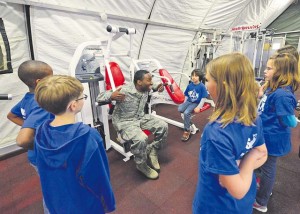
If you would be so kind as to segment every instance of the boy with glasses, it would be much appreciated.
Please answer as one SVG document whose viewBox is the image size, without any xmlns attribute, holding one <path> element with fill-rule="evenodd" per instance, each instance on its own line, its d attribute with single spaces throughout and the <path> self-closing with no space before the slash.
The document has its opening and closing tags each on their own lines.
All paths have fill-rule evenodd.
<svg viewBox="0 0 300 214">
<path fill-rule="evenodd" d="M 39 105 L 47 111 L 55 115 L 54 120 L 48 120 L 39 127 L 36 132 L 36 142 L 37 164 L 40 175 L 42 190 L 47 207 L 51 213 L 105 213 L 115 210 L 115 201 L 114 196 L 110 182 L 110 175 L 107 157 L 104 148 L 102 139 L 99 133 L 93 128 L 80 122 L 76 122 L 76 114 L 81 111 L 87 96 L 83 94 L 83 87 L 79 80 L 73 77 L 61 75 L 57 75 L 41 80 L 35 91 L 35 97 Z"/>
</svg>

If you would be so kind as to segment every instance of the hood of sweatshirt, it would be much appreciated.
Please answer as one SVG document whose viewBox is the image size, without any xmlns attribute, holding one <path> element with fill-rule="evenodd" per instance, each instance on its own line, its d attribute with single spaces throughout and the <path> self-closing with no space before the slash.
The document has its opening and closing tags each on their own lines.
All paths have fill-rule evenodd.
<svg viewBox="0 0 300 214">
<path fill-rule="evenodd" d="M 36 150 L 38 155 L 39 160 L 41 160 L 50 167 L 54 168 L 58 168 L 62 166 L 67 163 L 69 158 L 77 146 L 85 142 L 89 136 L 89 131 L 90 131 L 89 127 L 80 122 L 78 123 L 65 125 L 57 127 L 53 127 L 49 124 L 53 121 L 52 120 L 48 120 L 39 127 L 36 132 L 35 141 Z"/>
</svg>

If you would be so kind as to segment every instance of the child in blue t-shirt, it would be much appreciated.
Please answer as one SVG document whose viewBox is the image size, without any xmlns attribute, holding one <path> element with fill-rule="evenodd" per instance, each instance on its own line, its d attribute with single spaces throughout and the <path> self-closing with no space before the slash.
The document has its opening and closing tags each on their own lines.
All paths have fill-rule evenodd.
<svg viewBox="0 0 300 214">
<path fill-rule="evenodd" d="M 22 63 L 19 68 L 18 73 L 20 80 L 28 86 L 29 90 L 22 99 L 22 100 L 15 105 L 8 114 L 7 117 L 9 120 L 22 127 L 18 134 L 16 140 L 17 145 L 25 149 L 28 149 L 28 159 L 31 164 L 36 165 L 35 159 L 34 146 L 34 141 L 35 131 L 38 126 L 43 122 L 48 119 L 55 117 L 38 106 L 34 98 L 34 91 L 37 84 L 43 78 L 48 76 L 53 75 L 53 71 L 51 67 L 47 64 L 43 62 L 33 60 L 29 60 Z"/>
<path fill-rule="evenodd" d="M 203 104 L 200 102 L 202 98 L 206 98 L 208 95 L 207 91 L 204 84 L 205 74 L 200 69 L 196 69 L 192 71 L 191 76 L 192 81 L 187 87 L 184 93 L 185 97 L 185 102 L 179 105 L 178 110 L 181 113 L 183 113 L 184 125 L 184 131 L 183 135 L 181 139 L 183 141 L 188 141 L 190 137 L 190 133 L 191 117 L 193 112 L 199 113 L 201 108 Z"/>
<path fill-rule="evenodd" d="M 34 99 L 34 91 L 37 84 L 43 78 L 48 76 L 53 75 L 53 71 L 51 67 L 47 64 L 43 62 L 34 60 L 29 60 L 22 63 L 19 67 L 18 71 L 18 75 L 21 81 L 28 86 L 29 90 L 22 99 L 22 100 L 15 105 L 8 114 L 7 118 L 16 124 L 22 127 L 17 137 L 16 141 L 19 146 L 26 149 L 29 149 L 28 152 L 30 162 L 35 165 L 34 159 L 31 159 L 31 154 L 33 150 L 34 145 L 33 145 L 35 129 L 45 120 L 51 118 L 51 114 L 40 108 Z"/>
<path fill-rule="evenodd" d="M 256 201 L 252 207 L 262 212 L 267 212 L 267 204 L 275 182 L 276 172 L 276 164 L 277 158 L 288 154 L 291 150 L 291 127 L 296 127 L 297 121 L 294 113 L 297 103 L 294 93 L 299 87 L 300 83 L 300 77 L 298 71 L 298 66 L 297 59 L 292 55 L 288 53 L 279 53 L 281 54 L 276 54 L 269 59 L 264 73 L 266 82 L 265 87 L 266 88 L 258 106 L 258 112 L 262 120 L 265 141 L 268 152 L 268 159 L 260 168 L 260 185 L 256 197 Z"/>
<path fill-rule="evenodd" d="M 115 210 L 115 200 L 110 181 L 110 175 L 107 157 L 104 147 L 102 138 L 97 130 L 81 122 L 76 122 L 76 114 L 81 111 L 87 96 L 83 94 L 83 86 L 76 78 L 62 75 L 59 75 L 46 78 L 40 81 L 35 91 L 35 96 L 38 103 L 42 108 L 55 115 L 54 120 L 48 120 L 38 127 L 35 138 L 37 159 L 37 165 L 40 176 L 42 190 L 46 205 L 51 213 L 93 213 L 101 214 Z"/>
<path fill-rule="evenodd" d="M 29 90 L 22 99 L 22 100 L 15 105 L 8 114 L 7 117 L 9 120 L 22 127 L 18 134 L 16 140 L 17 145 L 23 148 L 28 150 L 27 153 L 28 159 L 32 166 L 36 169 L 36 156 L 34 148 L 34 140 L 35 132 L 37 128 L 40 124 L 46 120 L 54 117 L 52 114 L 39 107 L 37 103 L 34 98 L 34 91 L 36 87 L 38 82 L 45 77 L 53 75 L 53 71 L 51 67 L 47 64 L 41 61 L 29 60 L 22 63 L 19 68 L 18 73 L 20 80 L 28 86 Z M 48 213 L 47 209 L 44 204 L 44 213 Z"/>
<path fill-rule="evenodd" d="M 255 200 L 256 188 L 254 169 L 258 168 L 266 161 L 267 155 L 266 147 L 264 143 L 262 126 L 260 118 L 257 115 L 257 98 L 258 87 L 255 81 L 253 69 L 250 62 L 247 57 L 239 53 L 232 53 L 216 58 L 209 63 L 206 68 L 206 86 L 209 93 L 215 103 L 215 109 L 210 118 L 209 123 L 205 126 L 201 142 L 201 146 L 199 162 L 199 177 L 193 203 L 193 214 L 206 214 L 241 213 L 248 214 L 252 213 L 252 206 Z"/>
</svg>

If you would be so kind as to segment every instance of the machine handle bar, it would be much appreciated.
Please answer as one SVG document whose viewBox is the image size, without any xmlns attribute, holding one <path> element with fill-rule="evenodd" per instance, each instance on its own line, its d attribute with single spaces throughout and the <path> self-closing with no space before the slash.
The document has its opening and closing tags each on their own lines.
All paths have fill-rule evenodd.
<svg viewBox="0 0 300 214">
<path fill-rule="evenodd" d="M 0 100 L 12 100 L 12 95 L 10 94 L 0 94 Z"/>
</svg>

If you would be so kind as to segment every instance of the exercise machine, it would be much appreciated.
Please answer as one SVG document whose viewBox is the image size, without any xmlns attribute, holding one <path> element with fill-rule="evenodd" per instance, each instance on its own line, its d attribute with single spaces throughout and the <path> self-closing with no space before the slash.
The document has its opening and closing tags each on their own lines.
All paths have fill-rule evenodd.
<svg viewBox="0 0 300 214">
<path fill-rule="evenodd" d="M 267 61 L 277 50 L 285 45 L 285 37 L 274 37 L 274 29 L 260 29 L 258 25 L 257 29 L 250 30 L 246 29 L 240 28 L 231 32 L 231 51 L 238 51 L 246 55 L 252 63 L 253 67 L 255 71 L 255 77 L 259 78 L 263 77 L 263 72 L 265 69 Z"/>
<path fill-rule="evenodd" d="M 159 79 L 164 84 L 167 94 L 163 93 L 155 92 L 151 93 L 151 98 L 148 104 L 148 109 L 149 113 L 150 113 L 156 117 L 161 119 L 172 125 L 182 128 L 184 128 L 184 124 L 169 118 L 158 115 L 154 109 L 153 111 L 152 105 L 164 103 L 166 104 L 177 105 L 183 103 L 185 99 L 185 95 L 184 94 L 171 75 L 182 75 L 189 80 L 189 76 L 183 73 L 177 72 L 169 72 L 163 68 L 158 60 L 154 59 L 141 59 L 139 60 L 132 60 L 132 63 L 130 67 L 131 75 L 133 76 L 136 70 L 144 69 L 150 71 L 153 77 Z M 203 106 L 200 112 L 202 112 L 208 109 L 215 104 L 212 102 L 214 101 L 206 99 L 206 98 L 202 100 Z M 199 129 L 192 123 L 190 128 L 191 134 L 195 134 Z"/>
<path fill-rule="evenodd" d="M 217 49 L 221 44 L 221 41 L 222 37 L 221 33 L 216 30 L 215 29 L 212 33 L 208 33 L 198 32 L 196 35 L 189 48 L 189 71 L 191 72 L 195 69 L 199 69 L 204 70 L 208 62 L 212 60 Z"/>
<path fill-rule="evenodd" d="M 128 161 L 133 154 L 130 152 L 126 152 L 123 147 L 116 142 L 111 140 L 108 121 L 109 119 L 109 109 L 107 104 L 100 105 L 95 101 L 100 92 L 104 92 L 107 88 L 105 83 L 105 79 L 113 79 L 110 63 L 110 57 L 132 57 L 132 35 L 136 33 L 135 28 L 127 28 L 115 27 L 108 25 L 106 29 L 109 34 L 109 38 L 106 40 L 95 40 L 84 42 L 77 47 L 71 61 L 69 68 L 70 75 L 75 77 L 81 81 L 84 87 L 84 93 L 89 95 L 90 99 L 86 100 L 81 113 L 77 114 L 77 120 L 89 125 L 97 129 L 104 139 L 105 145 L 104 144 L 106 150 L 112 148 L 124 156 L 124 161 Z M 111 46 L 112 42 L 126 35 L 130 37 L 130 52 L 111 53 Z M 110 81 L 110 86 L 112 90 L 116 89 L 114 81 Z M 103 73 L 106 69 L 105 76 Z"/>
</svg>

